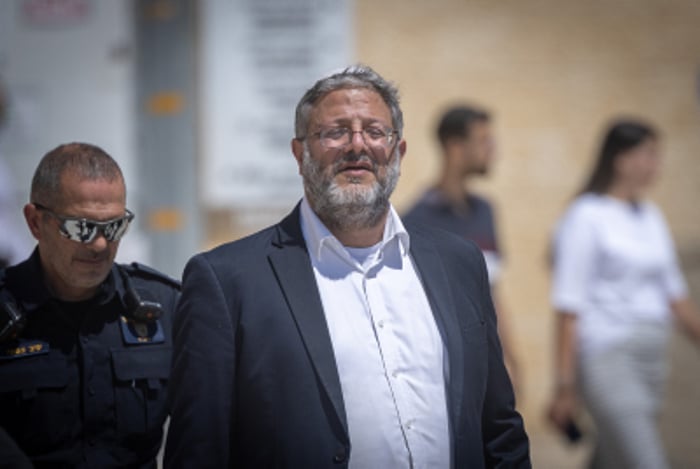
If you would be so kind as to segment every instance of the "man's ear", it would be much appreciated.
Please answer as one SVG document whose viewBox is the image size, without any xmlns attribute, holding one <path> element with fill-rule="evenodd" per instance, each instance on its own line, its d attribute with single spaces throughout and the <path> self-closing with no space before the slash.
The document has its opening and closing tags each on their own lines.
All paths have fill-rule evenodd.
<svg viewBox="0 0 700 469">
<path fill-rule="evenodd" d="M 299 139 L 295 138 L 291 140 L 291 146 L 292 152 L 297 162 L 299 170 L 299 174 L 301 174 L 301 170 L 303 158 L 304 148 L 304 142 Z"/>
<path fill-rule="evenodd" d="M 23 212 L 25 220 L 30 231 L 35 239 L 39 240 L 41 237 L 40 223 L 42 215 L 34 204 L 28 203 L 23 208 Z"/>
<path fill-rule="evenodd" d="M 405 139 L 403 139 L 399 142 L 398 146 L 399 154 L 402 161 L 407 149 L 407 144 Z"/>
<path fill-rule="evenodd" d="M 450 156 L 455 155 L 463 155 L 464 151 L 465 140 L 463 138 L 451 137 L 446 140 L 442 145 L 443 153 Z"/>
</svg>

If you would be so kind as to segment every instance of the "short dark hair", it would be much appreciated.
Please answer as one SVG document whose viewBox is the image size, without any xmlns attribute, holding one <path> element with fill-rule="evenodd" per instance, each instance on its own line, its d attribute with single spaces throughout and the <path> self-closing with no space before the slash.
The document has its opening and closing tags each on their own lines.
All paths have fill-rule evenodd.
<svg viewBox="0 0 700 469">
<path fill-rule="evenodd" d="M 485 110 L 475 106 L 465 105 L 459 105 L 450 108 L 444 113 L 437 127 L 437 136 L 441 145 L 445 146 L 449 139 L 458 138 L 464 139 L 469 138 L 469 133 L 473 124 L 479 122 L 490 122 L 490 114 Z"/>
<path fill-rule="evenodd" d="M 61 203 L 63 195 L 61 184 L 61 178 L 66 172 L 71 171 L 78 175 L 81 179 L 90 180 L 124 181 L 123 175 L 116 161 L 102 149 L 94 145 L 83 143 L 76 142 L 60 145 L 43 156 L 34 174 L 32 181 L 30 198 L 31 202 L 49 206 L 55 206 L 56 202 Z"/>
<path fill-rule="evenodd" d="M 596 163 L 586 183 L 579 193 L 590 193 L 603 194 L 609 189 L 613 181 L 615 161 L 620 155 L 648 140 L 658 138 L 658 133 L 653 126 L 639 119 L 621 118 L 615 120 L 609 125 L 602 142 Z"/>
<path fill-rule="evenodd" d="M 392 127 L 397 131 L 400 138 L 403 130 L 403 115 L 399 103 L 400 98 L 396 86 L 386 80 L 370 67 L 362 64 L 355 64 L 339 72 L 320 79 L 304 94 L 297 105 L 295 113 L 295 138 L 300 139 L 305 138 L 308 131 L 310 113 L 316 103 L 329 93 L 341 89 L 350 89 L 365 88 L 374 91 L 380 95 L 390 110 L 392 119 Z"/>
</svg>

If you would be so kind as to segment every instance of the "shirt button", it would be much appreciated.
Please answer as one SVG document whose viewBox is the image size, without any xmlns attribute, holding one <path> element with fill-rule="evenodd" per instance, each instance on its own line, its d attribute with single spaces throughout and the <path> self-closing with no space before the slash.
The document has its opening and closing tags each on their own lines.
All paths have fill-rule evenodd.
<svg viewBox="0 0 700 469">
<path fill-rule="evenodd" d="M 82 336 L 81 341 L 83 344 L 87 344 L 88 343 L 88 339 L 87 337 L 83 337 Z"/>
<path fill-rule="evenodd" d="M 399 372 L 395 370 L 395 371 L 392 372 L 392 377 L 397 378 L 399 374 Z"/>
<path fill-rule="evenodd" d="M 347 457 L 347 451 L 343 448 L 344 449 L 339 449 L 336 453 L 333 458 L 334 463 L 342 463 L 346 461 Z"/>
<path fill-rule="evenodd" d="M 96 440 L 94 438 L 90 438 L 88 441 L 88 443 L 90 446 L 94 446 L 96 444 Z"/>
<path fill-rule="evenodd" d="M 95 389 L 91 386 L 88 388 L 88 392 L 90 396 L 94 396 L 95 394 Z"/>
<path fill-rule="evenodd" d="M 382 320 L 381 319 L 378 323 L 379 328 L 383 328 L 384 326 L 384 321 Z"/>
</svg>

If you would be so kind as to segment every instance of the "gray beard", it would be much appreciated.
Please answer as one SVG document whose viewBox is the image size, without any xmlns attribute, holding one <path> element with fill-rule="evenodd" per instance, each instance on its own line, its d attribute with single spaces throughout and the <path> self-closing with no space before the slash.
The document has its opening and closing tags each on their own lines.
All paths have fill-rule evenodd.
<svg viewBox="0 0 700 469">
<path fill-rule="evenodd" d="M 333 163 L 331 175 L 324 175 L 319 163 L 310 157 L 308 147 L 305 143 L 301 169 L 306 195 L 313 210 L 329 230 L 339 230 L 343 231 L 370 228 L 378 225 L 389 209 L 389 199 L 395 188 L 400 172 L 400 159 L 397 148 L 391 162 L 387 166 L 387 171 L 384 179 L 379 179 L 370 187 L 362 187 L 359 181 L 350 180 L 350 185 L 344 188 L 340 187 L 334 178 L 337 173 L 337 169 L 342 163 L 350 161 L 371 161 L 375 176 L 378 172 L 376 164 L 365 154 L 359 156 L 350 154 Z"/>
</svg>

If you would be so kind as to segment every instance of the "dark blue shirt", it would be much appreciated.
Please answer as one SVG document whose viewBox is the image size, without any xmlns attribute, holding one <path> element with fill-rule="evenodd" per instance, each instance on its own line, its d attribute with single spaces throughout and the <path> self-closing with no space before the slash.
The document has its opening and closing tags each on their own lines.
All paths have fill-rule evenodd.
<svg viewBox="0 0 700 469">
<path fill-rule="evenodd" d="M 53 299 L 43 281 L 37 250 L 29 259 L 0 273 L 5 288 L 26 316 L 27 322 L 18 339 L 0 343 L 0 425 L 37 467 L 105 468 L 114 467 L 154 467 L 163 434 L 162 427 L 168 414 L 166 393 L 171 357 L 171 315 L 179 295 L 179 284 L 145 267 L 134 265 L 125 267 L 132 286 L 163 306 L 164 313 L 158 321 L 146 323 L 133 320 L 127 308 L 125 280 L 115 265 L 93 299 L 79 302 L 64 302 Z"/>
<path fill-rule="evenodd" d="M 500 251 L 497 238 L 492 207 L 487 200 L 474 194 L 466 195 L 466 211 L 456 208 L 436 189 L 429 189 L 403 217 L 406 222 L 423 224 L 451 232 L 470 240 L 477 244 L 482 251 L 492 251 L 500 255 Z"/>
</svg>

